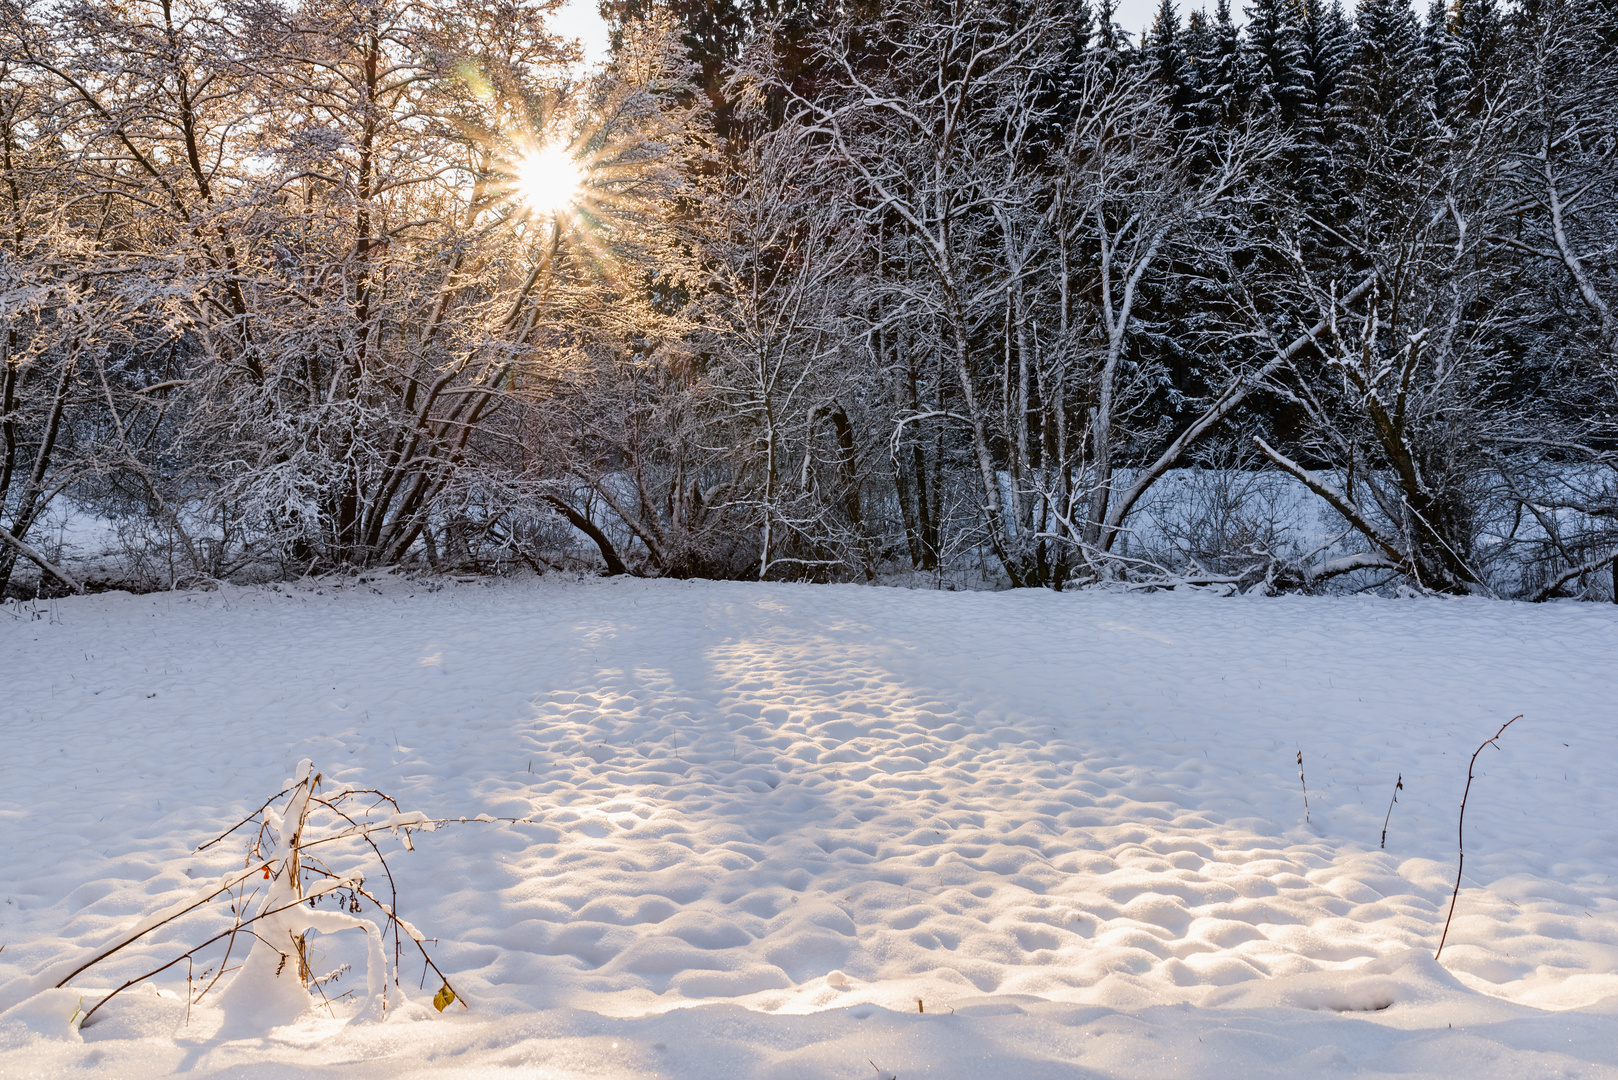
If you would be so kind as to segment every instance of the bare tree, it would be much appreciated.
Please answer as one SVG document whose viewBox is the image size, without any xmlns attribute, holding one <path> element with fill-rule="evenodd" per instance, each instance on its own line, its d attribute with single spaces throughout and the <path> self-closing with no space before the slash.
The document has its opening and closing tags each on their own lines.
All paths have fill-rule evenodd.
<svg viewBox="0 0 1618 1080">
<path fill-rule="evenodd" d="M 1484 449 L 1494 437 L 1517 431 L 1525 415 L 1501 398 L 1506 358 L 1500 337 L 1510 324 L 1514 286 L 1489 237 L 1504 212 L 1500 179 L 1506 161 L 1497 111 L 1486 107 L 1480 117 L 1457 128 L 1427 128 L 1395 138 L 1371 135 L 1359 161 L 1363 172 L 1358 215 L 1336 236 L 1349 243 L 1370 277 L 1355 290 L 1311 267 L 1298 240 L 1279 254 L 1288 270 L 1270 284 L 1295 326 L 1311 325 L 1310 347 L 1289 358 L 1283 383 L 1311 420 L 1308 454 L 1327 468 L 1310 467 L 1260 438 L 1258 445 L 1268 458 L 1327 502 L 1370 549 L 1301 567 L 1306 583 L 1368 566 L 1395 570 L 1424 589 L 1490 594 L 1480 537 L 1489 462 Z"/>
</svg>

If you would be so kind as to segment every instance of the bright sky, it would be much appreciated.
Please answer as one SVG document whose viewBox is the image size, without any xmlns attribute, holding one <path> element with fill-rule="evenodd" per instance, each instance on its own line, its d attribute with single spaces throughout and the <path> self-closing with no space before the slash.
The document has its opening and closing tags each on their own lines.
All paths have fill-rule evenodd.
<svg viewBox="0 0 1618 1080">
<path fill-rule="evenodd" d="M 597 0 L 568 0 L 566 6 L 550 21 L 553 31 L 567 37 L 579 38 L 584 46 L 586 62 L 591 63 L 604 59 L 608 45 L 606 29 L 598 14 Z"/>
<path fill-rule="evenodd" d="M 1132 40 L 1139 42 L 1142 32 L 1150 26 L 1158 7 L 1158 0 L 1118 0 L 1114 21 L 1131 35 Z M 1182 22 L 1191 11 L 1204 6 L 1201 0 L 1175 0 Z M 1240 18 L 1241 0 L 1235 0 L 1231 6 L 1236 17 Z M 1208 0 L 1206 6 L 1211 13 L 1214 6 L 1213 0 Z M 1092 8 L 1098 6 L 1092 1 Z"/>
<path fill-rule="evenodd" d="M 579 38 L 584 44 L 587 62 L 594 62 L 604 58 L 607 46 L 606 30 L 597 13 L 597 0 L 568 0 L 567 4 L 553 21 L 553 29 L 566 36 Z M 1158 5 L 1158 0 L 1119 0 L 1114 20 L 1137 40 L 1142 31 L 1150 25 Z M 1206 6 L 1211 12 L 1213 5 L 1212 0 L 1205 5 L 1198 0 L 1176 0 L 1182 19 L 1196 7 Z M 1232 2 L 1233 13 L 1240 21 L 1242 2 Z"/>
</svg>

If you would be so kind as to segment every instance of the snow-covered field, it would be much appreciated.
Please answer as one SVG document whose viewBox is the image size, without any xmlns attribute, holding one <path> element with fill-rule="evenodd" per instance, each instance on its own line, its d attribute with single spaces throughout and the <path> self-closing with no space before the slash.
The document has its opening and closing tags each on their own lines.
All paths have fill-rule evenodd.
<svg viewBox="0 0 1618 1080">
<path fill-rule="evenodd" d="M 1618 606 L 1467 601 L 905 592 L 894 589 L 632 581 L 434 584 L 395 581 L 68 599 L 0 608 L 0 1003 L 0 1077 L 632 1077 L 929 1078 L 1377 1076 L 1618 1076 Z M 256 1038 L 221 1039 L 217 994 L 186 1014 L 184 964 L 120 997 L 78 1033 L 68 1023 L 79 1002 L 175 955 L 223 913 L 167 928 L 64 989 L 17 1002 L 30 977 L 242 863 L 241 845 L 192 851 L 275 793 L 303 757 L 332 780 L 379 788 L 433 816 L 533 817 L 534 824 L 458 824 L 388 848 L 404 915 L 437 941 L 434 955 L 472 1007 L 434 1013 L 407 956 L 409 1003 L 378 1024 L 347 1024 L 343 1004 Z M 1515 713 L 1525 714 L 1479 761 L 1466 820 L 1466 878 L 1441 964 L 1432 961 L 1454 882 L 1457 812 L 1471 751 Z M 1377 845 L 1397 776 L 1404 778 L 1383 851 Z M 1307 824 L 1295 757 L 1301 749 L 1310 794 Z"/>
</svg>

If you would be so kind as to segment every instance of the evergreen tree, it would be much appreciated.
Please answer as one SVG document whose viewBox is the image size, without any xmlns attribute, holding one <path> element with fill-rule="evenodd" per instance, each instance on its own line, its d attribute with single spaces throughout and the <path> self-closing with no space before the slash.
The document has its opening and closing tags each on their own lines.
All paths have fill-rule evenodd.
<svg viewBox="0 0 1618 1080">
<path fill-rule="evenodd" d="M 1321 0 L 1305 0 L 1301 28 L 1305 63 L 1320 112 L 1324 141 L 1330 143 L 1331 133 L 1328 125 L 1328 105 L 1335 95 L 1343 71 L 1349 61 L 1353 45 L 1353 26 L 1344 13 L 1341 0 L 1333 0 L 1329 7 Z"/>
<path fill-rule="evenodd" d="M 1307 59 L 1302 23 L 1303 10 L 1297 0 L 1257 0 L 1254 5 L 1245 9 L 1249 20 L 1241 56 L 1244 74 L 1251 89 L 1253 106 L 1256 111 L 1273 112 L 1280 123 L 1296 131 L 1309 132 L 1318 122 L 1317 99 Z"/>
<path fill-rule="evenodd" d="M 1096 18 L 1094 10 L 1088 0 L 1078 0 L 1078 3 L 1064 3 L 1062 12 L 1069 18 L 1070 34 L 1070 49 L 1081 53 L 1090 47 L 1096 31 Z"/>
<path fill-rule="evenodd" d="M 1330 104 L 1336 95 L 1353 44 L 1352 29 L 1339 0 L 1327 7 L 1323 0 L 1304 0 L 1300 30 L 1305 64 L 1314 99 L 1312 114 L 1299 126 L 1301 131 L 1299 194 L 1314 215 L 1323 220 L 1331 219 L 1333 206 L 1341 194 L 1331 161 L 1337 132 Z"/>
<path fill-rule="evenodd" d="M 1170 107 L 1175 116 L 1176 126 L 1183 129 L 1189 125 L 1198 88 L 1195 82 L 1195 71 L 1186 51 L 1177 10 L 1171 0 L 1160 0 L 1158 11 L 1150 28 L 1145 35 L 1141 52 L 1143 62 L 1154 80 L 1164 87 Z"/>
<path fill-rule="evenodd" d="M 1247 104 L 1240 63 L 1240 37 L 1232 19 L 1228 0 L 1216 0 L 1215 16 L 1208 23 L 1206 30 L 1208 43 L 1207 52 L 1197 51 L 1199 93 L 1195 108 L 1198 122 L 1205 127 L 1228 127 L 1234 125 L 1243 113 Z"/>
<path fill-rule="evenodd" d="M 1375 159 L 1390 176 L 1412 161 L 1429 133 L 1428 115 L 1433 95 L 1432 73 L 1423 50 L 1423 37 L 1408 0 L 1363 0 L 1357 16 L 1357 33 L 1332 108 L 1347 153 L 1344 159 L 1351 167 L 1366 167 Z"/>
<path fill-rule="evenodd" d="M 1489 93 L 1499 87 L 1506 74 L 1507 45 L 1504 21 L 1495 0 L 1453 0 L 1450 21 L 1452 34 L 1459 44 L 1465 82 L 1465 108 L 1470 115 L 1477 115 Z"/>
<path fill-rule="evenodd" d="M 1199 88 L 1203 85 L 1202 75 L 1206 72 L 1205 60 L 1214 54 L 1216 40 L 1213 22 L 1204 9 L 1197 9 L 1188 14 L 1182 39 L 1183 47 L 1187 62 L 1193 70 L 1193 81 Z"/>
<path fill-rule="evenodd" d="M 1441 118 L 1448 118 L 1463 106 L 1468 96 L 1468 73 L 1464 55 L 1464 47 L 1452 18 L 1448 0 L 1430 0 L 1422 32 L 1423 47 L 1433 83 L 1433 100 L 1435 115 Z"/>
<path fill-rule="evenodd" d="M 781 65 L 783 75 L 795 79 L 803 74 L 808 34 L 831 15 L 813 0 L 599 0 L 599 13 L 609 28 L 613 51 L 617 51 L 629 22 L 645 20 L 655 7 L 669 13 L 681 29 L 680 40 L 696 70 L 692 78 L 699 91 L 707 97 L 718 135 L 733 140 L 743 134 L 734 117 L 734 103 L 727 99 L 725 87 L 729 68 L 756 33 L 768 26 L 779 27 L 773 46 Z M 856 11 L 865 5 L 858 3 L 849 6 Z"/>
<path fill-rule="evenodd" d="M 1189 12 L 1181 39 L 1182 49 L 1191 89 L 1191 99 L 1187 107 L 1193 123 L 1198 126 L 1206 125 L 1204 104 L 1216 71 L 1217 41 L 1216 26 L 1204 8 Z"/>
<path fill-rule="evenodd" d="M 1096 15 L 1088 0 L 1056 0 L 1054 11 L 1065 19 L 1066 41 L 1059 59 L 1053 70 L 1053 91 L 1060 100 L 1051 110 L 1052 121 L 1063 128 L 1074 120 L 1074 105 L 1080 97 L 1079 88 L 1090 51 L 1096 44 Z"/>
<path fill-rule="evenodd" d="M 1128 35 L 1116 21 L 1116 3 L 1112 0 L 1100 0 L 1096 9 L 1096 26 L 1094 44 L 1096 48 L 1125 57 L 1132 53 L 1133 49 Z"/>
</svg>

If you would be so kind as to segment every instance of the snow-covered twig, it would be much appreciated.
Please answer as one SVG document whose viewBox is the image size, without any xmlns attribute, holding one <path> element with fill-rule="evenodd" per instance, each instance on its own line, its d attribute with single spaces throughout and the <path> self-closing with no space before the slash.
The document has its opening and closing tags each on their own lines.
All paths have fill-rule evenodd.
<svg viewBox="0 0 1618 1080">
<path fill-rule="evenodd" d="M 83 1027 L 101 1007 L 124 990 L 148 979 L 184 960 L 194 957 L 197 952 L 226 937 L 236 934 L 252 924 L 301 905 L 313 896 L 318 896 L 337 889 L 350 886 L 352 882 L 345 880 L 337 880 L 317 886 L 317 891 L 279 906 L 265 910 L 216 934 L 164 964 L 128 980 L 107 994 L 86 1011 L 78 1024 Z"/>
<path fill-rule="evenodd" d="M 224 939 L 230 943 L 214 977 L 190 1002 L 200 1000 L 219 982 L 240 933 L 252 940 L 252 949 L 224 992 L 228 1014 L 239 1013 L 258 1023 L 261 1001 L 273 1002 L 267 1014 L 292 1013 L 308 1005 L 308 987 L 321 993 L 323 978 L 310 973 L 304 937 L 308 929 L 325 933 L 348 929 L 365 930 L 371 953 L 367 964 L 368 1012 L 379 1017 L 386 1008 L 387 963 L 383 949 L 385 934 L 391 930 L 395 940 L 393 980 L 397 986 L 401 938 L 408 935 L 421 953 L 424 964 L 443 984 L 434 1004 L 465 1003 L 425 949 L 425 935 L 396 914 L 399 893 L 386 856 L 373 835 L 385 830 L 401 836 L 408 850 L 411 829 L 430 831 L 449 820 L 435 821 L 424 814 L 402 812 L 394 799 L 379 791 L 341 786 L 325 796 L 316 792 L 322 779 L 306 759 L 281 791 L 235 825 L 197 848 L 204 851 L 254 821 L 260 828 L 248 844 L 247 865 L 150 916 L 86 955 L 54 965 L 28 982 L 24 989 L 34 993 L 52 986 L 59 988 L 147 935 L 238 889 L 232 924 L 168 961 L 127 980 L 85 1012 L 85 1021 L 121 991 L 146 980 Z M 349 870 L 340 874 L 324 864 L 310 849 L 357 839 L 368 847 L 389 881 L 390 899 L 386 902 L 364 887 L 364 876 Z M 246 883 L 260 875 L 268 883 L 257 911 L 245 919 Z M 347 911 L 313 911 L 321 897 L 343 892 Z M 383 914 L 381 925 L 359 917 L 362 898 Z M 292 989 L 277 980 L 290 963 L 298 985 Z M 357 808 L 344 802 L 372 795 L 375 801 Z M 381 807 L 386 816 L 370 817 Z M 482 814 L 473 820 L 496 820 Z"/>
</svg>

